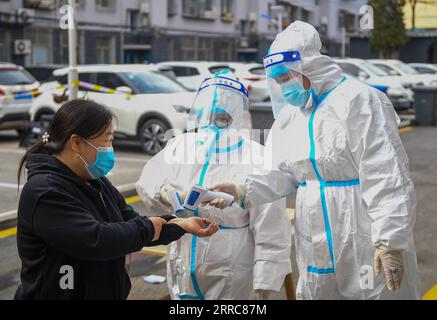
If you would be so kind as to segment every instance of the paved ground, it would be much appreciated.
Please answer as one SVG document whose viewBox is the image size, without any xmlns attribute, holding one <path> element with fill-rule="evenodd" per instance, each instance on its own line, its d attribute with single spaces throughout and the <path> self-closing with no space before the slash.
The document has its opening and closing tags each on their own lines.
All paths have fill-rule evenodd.
<svg viewBox="0 0 437 320">
<path fill-rule="evenodd" d="M 405 132 L 401 135 L 410 158 L 412 176 L 416 186 L 418 203 L 415 236 L 419 266 L 421 274 L 423 295 L 437 284 L 437 251 L 435 247 L 437 240 L 437 204 L 436 198 L 437 190 L 437 128 L 416 128 L 411 132 Z M 165 262 L 163 258 L 145 256 L 137 254 L 133 257 L 131 273 L 134 289 L 131 296 L 132 299 L 159 299 L 167 294 L 166 284 L 157 285 L 143 284 L 142 276 L 153 274 L 165 276 Z M 20 261 L 17 255 L 16 244 L 16 239 L 14 235 L 1 238 L 1 230 L 10 230 L 14 225 L 14 221 L 7 224 L 0 225 L 0 299 L 11 299 L 19 282 Z M 119 155 L 122 161 L 118 170 L 111 178 L 118 186 L 134 182 L 147 158 L 142 155 L 137 147 L 124 145 L 118 147 Z M 16 164 L 16 160 L 20 156 L 8 153 L 4 149 L 13 150 L 16 143 L 13 137 L 5 137 L 0 134 L 0 158 L 2 162 L 0 174 L 0 182 L 5 181 L 9 183 L 14 183 L 14 175 L 9 173 Z M 0 212 L 16 209 L 16 196 L 8 195 L 14 191 L 11 187 L 2 189 L 0 184 Z M 140 212 L 144 212 L 144 208 L 139 202 L 133 205 Z M 11 163 L 3 161 L 7 156 Z M 276 297 L 284 298 L 283 292 Z M 15 199 L 13 203 L 7 203 Z"/>
</svg>

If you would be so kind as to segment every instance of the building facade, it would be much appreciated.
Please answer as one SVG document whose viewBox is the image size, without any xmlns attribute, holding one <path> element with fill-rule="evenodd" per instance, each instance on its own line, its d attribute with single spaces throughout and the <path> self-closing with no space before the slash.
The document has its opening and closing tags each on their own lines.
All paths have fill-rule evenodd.
<svg viewBox="0 0 437 320">
<path fill-rule="evenodd" d="M 417 4 L 415 16 L 415 29 L 412 28 L 412 13 L 410 3 L 407 1 L 404 8 L 404 22 L 407 30 L 408 42 L 394 54 L 394 58 L 398 58 L 403 61 L 409 63 L 437 63 L 437 1 L 426 3 L 420 2 Z M 376 53 L 371 51 L 369 44 L 370 34 L 365 32 L 351 38 L 351 45 L 350 52 L 351 56 L 365 59 L 376 58 L 382 58 Z"/>
<path fill-rule="evenodd" d="M 359 9 L 367 0 L 290 0 L 286 1 L 270 0 L 77 0 L 75 15 L 78 28 L 78 55 L 80 64 L 111 63 L 130 63 L 157 62 L 169 60 L 261 61 L 278 30 L 275 14 L 271 9 L 271 5 L 284 5 L 283 27 L 296 20 L 308 21 L 320 30 L 327 54 L 337 55 L 341 46 L 340 28 L 345 27 L 348 33 L 354 33 L 358 25 Z M 61 28 L 61 22 L 66 13 L 60 9 L 68 2 L 65 0 L 2 0 L 0 4 L 0 61 L 9 61 L 24 65 L 55 64 L 66 64 L 68 60 L 68 31 Z M 31 45 L 27 51 L 21 40 Z"/>
</svg>

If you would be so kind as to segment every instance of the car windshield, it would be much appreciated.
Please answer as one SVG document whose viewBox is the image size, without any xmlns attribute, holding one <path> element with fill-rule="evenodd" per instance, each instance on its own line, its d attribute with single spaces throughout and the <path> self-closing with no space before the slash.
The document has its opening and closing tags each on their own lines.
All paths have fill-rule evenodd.
<svg viewBox="0 0 437 320">
<path fill-rule="evenodd" d="M 31 75 L 26 72 L 23 71 L 18 69 L 2 69 L 4 70 L 0 70 L 0 85 L 27 85 L 35 83 L 36 81 Z"/>
<path fill-rule="evenodd" d="M 388 65 L 381 64 L 375 63 L 377 64 L 372 64 L 376 67 L 382 70 L 387 73 L 391 76 L 401 76 L 401 74 L 397 71 L 391 67 L 387 66 Z"/>
<path fill-rule="evenodd" d="M 377 76 L 389 76 L 389 73 L 385 70 L 377 67 L 367 62 L 363 62 L 362 65 L 362 67 L 368 71 L 370 73 Z"/>
<path fill-rule="evenodd" d="M 224 65 L 222 66 L 214 66 L 209 68 L 210 73 L 213 74 L 219 73 L 225 71 L 229 71 L 233 73 L 235 72 L 235 69 L 232 68 L 228 66 Z"/>
<path fill-rule="evenodd" d="M 416 70 L 406 64 L 402 63 L 396 63 L 394 66 L 399 70 L 404 73 L 407 74 L 413 75 L 414 74 L 419 74 Z"/>
<path fill-rule="evenodd" d="M 265 71 L 264 67 L 258 67 L 250 69 L 250 73 L 256 75 L 264 76 L 266 75 L 266 71 Z"/>
<path fill-rule="evenodd" d="M 142 94 L 151 94 L 172 93 L 185 92 L 188 90 L 186 88 L 162 74 L 154 72 L 125 72 L 121 74 L 128 79 L 138 90 Z"/>
</svg>

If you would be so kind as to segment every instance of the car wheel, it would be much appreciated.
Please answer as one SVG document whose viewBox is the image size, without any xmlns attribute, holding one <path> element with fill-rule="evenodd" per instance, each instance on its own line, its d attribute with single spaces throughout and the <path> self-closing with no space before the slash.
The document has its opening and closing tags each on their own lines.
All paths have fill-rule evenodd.
<svg viewBox="0 0 437 320">
<path fill-rule="evenodd" d="M 140 141 L 144 152 L 149 155 L 155 155 L 161 151 L 165 147 L 166 143 L 165 138 L 165 134 L 170 128 L 166 123 L 159 119 L 151 119 L 146 121 L 143 125 L 140 130 Z"/>
<path fill-rule="evenodd" d="M 49 129 L 50 126 L 54 116 L 54 114 L 46 113 L 39 115 L 36 120 L 36 122 L 39 122 L 42 127 L 48 129 Z"/>
</svg>

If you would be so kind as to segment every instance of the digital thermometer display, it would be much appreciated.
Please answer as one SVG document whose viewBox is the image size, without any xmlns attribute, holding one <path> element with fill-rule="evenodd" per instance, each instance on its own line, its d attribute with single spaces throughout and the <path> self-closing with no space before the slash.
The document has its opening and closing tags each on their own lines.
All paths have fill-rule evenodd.
<svg viewBox="0 0 437 320">
<path fill-rule="evenodd" d="M 193 206 L 194 206 L 200 195 L 200 193 L 199 192 L 193 191 L 190 195 L 188 201 L 187 200 L 188 205 Z"/>
</svg>

